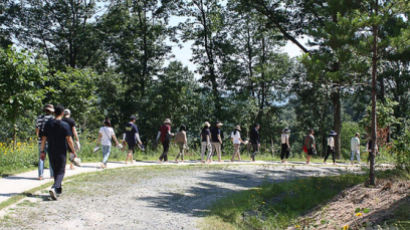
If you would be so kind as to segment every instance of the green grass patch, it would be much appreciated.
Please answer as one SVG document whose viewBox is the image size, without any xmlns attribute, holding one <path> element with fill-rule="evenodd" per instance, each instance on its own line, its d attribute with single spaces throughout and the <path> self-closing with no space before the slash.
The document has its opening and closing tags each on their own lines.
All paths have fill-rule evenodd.
<svg viewBox="0 0 410 230">
<path fill-rule="evenodd" d="M 365 181 L 366 176 L 348 174 L 348 175 L 325 177 L 315 177 L 304 179 L 299 179 L 282 183 L 266 184 L 256 188 L 236 193 L 216 202 L 211 208 L 210 214 L 200 226 L 204 229 L 217 229 L 221 226 L 228 226 L 233 229 L 282 229 L 292 225 L 297 225 L 296 219 L 318 205 L 326 203 L 341 191 L 352 186 Z"/>
</svg>

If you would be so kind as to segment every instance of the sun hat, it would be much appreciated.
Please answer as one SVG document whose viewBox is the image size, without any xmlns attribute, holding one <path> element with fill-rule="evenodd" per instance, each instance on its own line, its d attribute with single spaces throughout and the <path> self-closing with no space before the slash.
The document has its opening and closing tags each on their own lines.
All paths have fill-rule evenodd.
<svg viewBox="0 0 410 230">
<path fill-rule="evenodd" d="M 240 125 L 236 125 L 235 128 L 236 129 L 240 131 L 241 131 L 241 129 Z"/>
<path fill-rule="evenodd" d="M 331 130 L 329 134 L 329 136 L 335 136 L 338 134 L 333 130 Z"/>
<path fill-rule="evenodd" d="M 71 111 L 69 109 L 65 109 L 64 111 L 64 115 L 71 115 Z"/>
<path fill-rule="evenodd" d="M 217 121 L 216 126 L 223 126 L 223 123 L 222 122 L 218 122 Z"/>
<path fill-rule="evenodd" d="M 51 104 L 48 104 L 44 106 L 44 110 L 47 111 L 52 112 L 56 111 L 54 109 L 54 106 Z"/>
<path fill-rule="evenodd" d="M 204 126 L 209 127 L 210 127 L 210 124 L 207 120 L 205 123 L 204 121 Z"/>
<path fill-rule="evenodd" d="M 171 124 L 171 120 L 168 118 L 166 118 L 163 123 L 166 124 Z"/>
</svg>

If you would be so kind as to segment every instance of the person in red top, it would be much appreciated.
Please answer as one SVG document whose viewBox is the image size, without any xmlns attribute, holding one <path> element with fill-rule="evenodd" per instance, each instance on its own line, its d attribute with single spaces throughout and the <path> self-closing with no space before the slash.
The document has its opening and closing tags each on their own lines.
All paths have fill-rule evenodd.
<svg viewBox="0 0 410 230">
<path fill-rule="evenodd" d="M 167 162 L 168 160 L 168 156 L 167 156 L 169 148 L 170 142 L 170 140 L 173 135 L 171 132 L 171 121 L 168 117 L 167 119 L 165 119 L 164 123 L 160 128 L 157 135 L 156 141 L 161 140 L 161 142 L 163 146 L 163 152 L 159 158 L 159 161 L 162 162 L 162 161 Z"/>
</svg>

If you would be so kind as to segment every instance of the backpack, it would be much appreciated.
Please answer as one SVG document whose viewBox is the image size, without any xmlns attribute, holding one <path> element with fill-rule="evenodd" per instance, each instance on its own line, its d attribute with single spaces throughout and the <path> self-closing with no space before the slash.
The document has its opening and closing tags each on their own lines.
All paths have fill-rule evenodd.
<svg viewBox="0 0 410 230">
<path fill-rule="evenodd" d="M 178 132 L 175 136 L 175 142 L 179 144 L 184 144 L 185 142 L 185 134 L 184 136 L 183 132 L 179 131 L 181 132 Z"/>
</svg>

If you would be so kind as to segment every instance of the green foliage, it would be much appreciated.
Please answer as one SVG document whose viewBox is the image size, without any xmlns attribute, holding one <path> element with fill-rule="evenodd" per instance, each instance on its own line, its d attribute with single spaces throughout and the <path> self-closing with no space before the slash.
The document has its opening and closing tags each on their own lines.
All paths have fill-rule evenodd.
<svg viewBox="0 0 410 230">
<path fill-rule="evenodd" d="M 391 149 L 391 154 L 395 154 L 394 155 L 396 159 L 396 167 L 399 169 L 404 170 L 408 173 L 410 173 L 410 130 L 408 129 L 407 129 L 404 134 L 400 136 L 397 140 L 394 140 L 393 145 Z"/>
<path fill-rule="evenodd" d="M 365 181 L 365 176 L 349 175 L 342 176 L 328 177 L 316 177 L 272 184 L 267 184 L 257 188 L 245 191 L 235 193 L 214 203 L 209 216 L 217 218 L 211 218 L 206 224 L 211 226 L 218 225 L 220 221 L 231 224 L 238 229 L 247 229 L 251 228 L 256 229 L 283 229 L 289 226 L 297 225 L 296 218 L 307 211 L 315 207 L 328 201 L 344 189 Z"/>
</svg>

